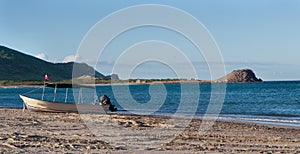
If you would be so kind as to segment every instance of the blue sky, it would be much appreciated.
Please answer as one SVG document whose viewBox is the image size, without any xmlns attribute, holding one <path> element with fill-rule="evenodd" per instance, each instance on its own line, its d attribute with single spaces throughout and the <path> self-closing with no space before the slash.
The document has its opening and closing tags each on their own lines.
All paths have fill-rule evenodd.
<svg viewBox="0 0 300 154">
<path fill-rule="evenodd" d="M 214 38 L 220 50 L 224 60 L 226 69 L 229 72 L 235 69 L 250 68 L 254 70 L 258 76 L 266 80 L 300 80 L 300 64 L 299 60 L 300 54 L 300 0 L 251 0 L 247 1 L 233 0 L 226 1 L 218 0 L 190 1 L 173 0 L 167 1 L 125 1 L 121 0 L 109 1 L 77 1 L 29 0 L 25 1 L 9 0 L 0 0 L 0 44 L 4 46 L 10 47 L 31 55 L 40 57 L 52 62 L 58 62 L 69 61 L 80 56 L 75 56 L 82 40 L 90 28 L 105 17 L 114 12 L 127 7 L 143 4 L 159 4 L 166 5 L 177 8 L 186 12 L 193 16 L 203 24 L 209 31 Z M 179 47 L 184 46 L 183 51 L 192 62 L 197 70 L 198 79 L 209 79 L 209 72 L 204 59 L 201 55 L 195 54 L 193 46 L 181 44 L 176 42 L 185 42 L 186 40 L 175 33 L 159 28 L 145 27 L 131 30 L 115 39 L 100 58 L 96 68 L 102 73 L 109 74 L 112 72 L 112 66 L 119 55 L 129 46 L 140 41 L 151 40 L 167 40 Z M 154 62 L 149 62 L 140 65 L 133 73 L 131 77 L 142 78 L 161 78 L 174 77 L 174 72 L 164 65 Z M 126 19 L 119 22 L 126 22 Z"/>
</svg>

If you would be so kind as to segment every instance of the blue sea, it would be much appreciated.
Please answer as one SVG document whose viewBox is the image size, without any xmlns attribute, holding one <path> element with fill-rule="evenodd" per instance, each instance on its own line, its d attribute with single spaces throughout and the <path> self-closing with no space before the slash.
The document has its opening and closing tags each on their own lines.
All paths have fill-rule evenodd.
<svg viewBox="0 0 300 154">
<path fill-rule="evenodd" d="M 225 120 L 245 122 L 270 124 L 292 126 L 300 127 L 300 81 L 278 81 L 274 82 L 246 83 L 214 84 L 181 84 L 125 85 L 101 85 L 96 87 L 96 93 L 98 97 L 105 94 L 110 97 L 112 103 L 120 110 L 116 113 L 164 115 L 170 116 L 175 115 L 184 115 L 188 117 L 201 117 L 208 115 L 218 116 L 218 120 Z M 9 88 L 0 88 L 0 107 L 7 108 L 23 108 L 23 102 L 18 95 L 31 91 L 25 95 L 36 98 L 41 99 L 43 88 L 39 87 L 11 87 Z M 74 103 L 78 96 L 78 90 L 69 89 L 67 92 L 68 95 L 67 102 Z M 65 102 L 66 89 L 58 89 L 56 93 L 56 101 L 61 102 Z M 44 100 L 53 101 L 54 95 L 52 88 L 44 88 Z M 94 98 L 95 90 L 84 91 L 82 98 L 88 97 L 91 103 Z M 219 91 L 218 87 L 225 88 Z"/>
</svg>

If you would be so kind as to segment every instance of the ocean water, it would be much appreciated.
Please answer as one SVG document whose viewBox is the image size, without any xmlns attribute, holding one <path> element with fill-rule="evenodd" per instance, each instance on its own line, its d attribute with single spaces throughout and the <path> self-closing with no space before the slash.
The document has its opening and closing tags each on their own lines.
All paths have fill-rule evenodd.
<svg viewBox="0 0 300 154">
<path fill-rule="evenodd" d="M 221 120 L 227 120 L 258 123 L 274 124 L 281 125 L 296 126 L 300 127 L 300 81 L 278 81 L 274 82 L 246 83 L 216 84 L 177 84 L 131 85 L 113 85 L 115 86 L 105 85 L 97 86 L 95 91 L 92 89 L 84 90 L 82 98 L 84 102 L 93 102 L 96 94 L 100 96 L 105 94 L 111 98 L 111 102 L 117 107 L 120 113 L 146 114 L 165 115 L 183 115 L 188 117 L 192 116 L 201 117 L 205 115 L 217 116 Z M 0 88 L 0 107 L 11 108 L 23 108 L 23 103 L 18 95 L 31 91 L 33 92 L 24 95 L 36 98 L 41 99 L 43 88 L 14 87 L 16 88 Z M 73 103 L 77 101 L 79 90 L 68 89 L 67 103 Z M 58 89 L 56 93 L 56 101 L 61 102 L 65 102 L 65 97 L 66 93 L 65 89 Z M 52 88 L 45 88 L 44 100 L 53 101 L 54 95 Z M 218 86 L 225 88 L 226 91 L 218 90 Z M 217 90 L 212 91 L 214 85 Z"/>
</svg>

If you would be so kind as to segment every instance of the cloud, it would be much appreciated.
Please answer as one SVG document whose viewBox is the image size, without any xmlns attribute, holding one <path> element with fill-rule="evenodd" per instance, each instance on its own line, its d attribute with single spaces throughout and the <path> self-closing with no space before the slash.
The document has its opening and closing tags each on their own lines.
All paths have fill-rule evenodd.
<svg viewBox="0 0 300 154">
<path fill-rule="evenodd" d="M 35 57 L 40 59 L 48 61 L 49 59 L 49 57 L 44 53 L 40 53 L 35 56 Z"/>
<path fill-rule="evenodd" d="M 80 60 L 80 56 L 77 54 L 75 55 L 69 55 L 65 57 L 63 61 L 64 63 L 78 61 Z"/>
</svg>

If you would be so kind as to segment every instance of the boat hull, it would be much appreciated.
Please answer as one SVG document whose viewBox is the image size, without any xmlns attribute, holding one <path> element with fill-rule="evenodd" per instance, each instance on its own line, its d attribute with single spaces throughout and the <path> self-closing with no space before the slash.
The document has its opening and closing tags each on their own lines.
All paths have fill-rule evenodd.
<svg viewBox="0 0 300 154">
<path fill-rule="evenodd" d="M 108 110 L 109 106 L 107 105 L 103 106 L 99 105 L 95 105 L 79 104 L 69 104 L 65 103 L 49 102 L 32 98 L 30 98 L 26 96 L 20 95 L 21 98 L 26 106 L 26 108 L 33 111 L 50 112 L 66 112 L 85 113 L 106 113 Z"/>
</svg>

